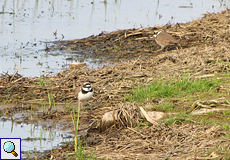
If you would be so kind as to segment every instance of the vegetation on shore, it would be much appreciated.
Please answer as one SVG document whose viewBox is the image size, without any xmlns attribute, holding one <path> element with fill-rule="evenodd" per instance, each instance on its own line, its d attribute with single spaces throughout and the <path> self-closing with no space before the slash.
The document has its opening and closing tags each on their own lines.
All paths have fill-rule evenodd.
<svg viewBox="0 0 230 160">
<path fill-rule="evenodd" d="M 54 119 L 56 123 L 65 118 L 69 120 L 68 123 L 72 123 L 72 113 L 76 113 L 75 107 L 77 100 L 74 87 L 78 87 L 86 80 L 91 82 L 95 92 L 94 99 L 89 102 L 92 111 L 90 116 L 87 111 L 82 111 L 79 122 L 99 122 L 104 113 L 118 109 L 121 105 L 125 107 L 130 106 L 137 109 L 141 106 L 148 111 L 160 111 L 168 114 L 157 125 L 150 124 L 145 118 L 140 118 L 136 127 L 131 127 L 124 124 L 119 125 L 115 124 L 106 130 L 102 132 L 96 126 L 87 131 L 87 136 L 79 147 L 79 156 L 90 157 L 90 152 L 95 151 L 92 158 L 111 159 L 177 159 L 229 159 L 230 151 L 229 147 L 230 141 L 230 108 L 229 95 L 230 77 L 229 72 L 230 68 L 229 37 L 229 9 L 217 14 L 207 14 L 201 19 L 195 20 L 187 24 L 159 26 L 154 27 L 119 31 L 90 37 L 83 40 L 77 40 L 73 45 L 79 44 L 78 50 L 88 45 L 109 46 L 104 50 L 120 53 L 124 51 L 124 55 L 133 55 L 126 50 L 135 52 L 133 60 L 125 61 L 114 66 L 109 66 L 99 69 L 93 69 L 83 68 L 75 70 L 66 70 L 55 75 L 36 78 L 21 77 L 17 75 L 1 75 L 0 87 L 1 99 L 2 104 L 13 103 L 21 104 L 25 107 L 32 106 L 44 107 L 44 115 L 40 117 L 33 116 L 33 118 Z M 182 49 L 177 50 L 172 48 L 164 52 L 154 53 L 154 48 L 158 48 L 151 37 L 151 33 L 156 30 L 164 30 L 181 40 Z M 69 143 L 61 150 L 55 149 L 44 158 L 57 158 L 76 159 L 74 143 Z M 72 50 L 77 48 L 72 47 L 73 42 L 69 41 L 68 47 Z M 32 116 L 35 108 L 30 107 Z M 106 36 L 109 44 L 104 44 Z M 16 108 L 9 108 L 8 112 L 12 111 Z M 58 105 L 65 106 L 59 110 Z M 87 149 L 80 148 L 86 145 Z M 101 51 L 99 47 L 95 52 Z M 6 109 L 1 112 L 6 114 Z"/>
</svg>

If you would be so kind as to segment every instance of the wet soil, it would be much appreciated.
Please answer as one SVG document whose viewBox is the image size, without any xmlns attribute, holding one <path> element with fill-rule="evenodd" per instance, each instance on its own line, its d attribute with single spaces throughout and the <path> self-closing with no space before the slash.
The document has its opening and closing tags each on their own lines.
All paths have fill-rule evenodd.
<svg viewBox="0 0 230 160">
<path fill-rule="evenodd" d="M 102 33 L 96 36 L 92 36 L 84 39 L 54 42 L 55 46 L 46 49 L 63 49 L 70 50 L 74 53 L 80 53 L 84 56 L 103 61 L 116 62 L 115 66 L 105 66 L 102 68 L 94 69 L 84 68 L 72 70 L 66 70 L 54 75 L 45 74 L 38 78 L 21 77 L 16 71 L 14 75 L 4 74 L 1 75 L 0 87 L 1 101 L 4 104 L 12 103 L 21 105 L 21 107 L 5 107 L 1 109 L 1 113 L 6 115 L 21 110 L 31 110 L 31 105 L 36 110 L 42 111 L 40 114 L 34 115 L 34 120 L 41 122 L 48 119 L 50 123 L 60 125 L 61 129 L 69 128 L 73 129 L 72 117 L 71 111 L 76 111 L 77 105 L 77 95 L 76 90 L 84 81 L 90 81 L 94 89 L 94 97 L 85 106 L 85 110 L 82 110 L 80 117 L 80 131 L 84 132 L 85 141 L 81 143 L 87 144 L 87 151 L 90 152 L 96 148 L 95 154 L 96 158 L 111 159 L 207 159 L 213 158 L 222 159 L 228 155 L 224 151 L 217 154 L 217 150 L 222 148 L 229 151 L 230 140 L 222 137 L 227 135 L 226 131 L 217 126 L 199 124 L 193 121 L 182 121 L 181 123 L 168 126 L 162 124 L 139 129 L 134 126 L 124 125 L 114 125 L 104 131 L 100 131 L 100 124 L 102 115 L 107 112 L 115 110 L 126 103 L 126 95 L 132 93 L 132 88 L 137 88 L 139 84 L 143 85 L 147 85 L 156 80 L 161 80 L 176 77 L 180 77 L 185 74 L 192 78 L 196 78 L 207 77 L 212 74 L 217 74 L 228 73 L 230 68 L 229 38 L 230 32 L 229 23 L 230 11 L 226 10 L 216 14 L 205 14 L 203 18 L 184 24 L 158 26 L 147 28 L 121 30 L 110 33 Z M 178 49 L 174 46 L 162 51 L 158 51 L 159 47 L 155 42 L 153 36 L 153 32 L 163 30 L 172 35 L 175 39 L 180 40 L 180 44 L 181 48 Z M 43 158 L 64 159 L 73 157 L 74 147 L 74 143 L 68 143 L 60 148 L 43 154 Z M 183 105 L 181 111 L 191 110 L 191 106 Z M 133 103 L 132 106 L 145 106 L 148 102 L 140 103 Z M 156 98 L 151 101 L 161 101 Z"/>
</svg>

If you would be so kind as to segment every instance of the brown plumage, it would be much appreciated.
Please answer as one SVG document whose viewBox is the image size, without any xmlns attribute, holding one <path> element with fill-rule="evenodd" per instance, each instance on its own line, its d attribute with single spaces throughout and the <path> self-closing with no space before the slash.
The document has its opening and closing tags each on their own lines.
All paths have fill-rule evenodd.
<svg viewBox="0 0 230 160">
<path fill-rule="evenodd" d="M 172 36 L 167 33 L 166 33 L 162 31 L 161 31 L 156 35 L 154 35 L 155 39 L 155 40 L 157 43 L 157 44 L 161 46 L 161 49 L 163 49 L 168 46 L 170 45 L 174 45 L 178 43 L 179 43 L 179 41 L 174 39 Z"/>
</svg>

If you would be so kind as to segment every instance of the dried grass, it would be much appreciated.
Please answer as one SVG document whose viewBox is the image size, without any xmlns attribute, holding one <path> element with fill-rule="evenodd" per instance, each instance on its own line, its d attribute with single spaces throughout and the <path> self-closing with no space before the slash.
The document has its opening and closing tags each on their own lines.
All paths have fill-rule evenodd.
<svg viewBox="0 0 230 160">
<path fill-rule="evenodd" d="M 110 52 L 108 56 L 115 57 L 118 55 L 113 53 L 122 52 L 123 57 L 128 56 L 134 58 L 133 60 L 125 61 L 114 66 L 109 66 L 99 69 L 91 69 L 85 68 L 74 70 L 66 70 L 52 76 L 48 75 L 44 77 L 44 86 L 40 85 L 40 78 L 33 78 L 21 77 L 16 74 L 14 76 L 6 74 L 1 74 L 0 86 L 1 102 L 7 101 L 12 101 L 20 103 L 35 103 L 39 104 L 43 101 L 48 101 L 47 91 L 52 92 L 55 102 L 61 104 L 69 102 L 76 102 L 77 100 L 73 90 L 74 86 L 78 87 L 87 80 L 91 82 L 95 91 L 94 100 L 91 101 L 93 106 L 99 106 L 98 108 L 102 110 L 94 113 L 104 115 L 103 106 L 109 110 L 118 109 L 126 94 L 131 92 L 132 88 L 136 88 L 138 84 L 147 85 L 154 80 L 175 77 L 179 77 L 186 73 L 191 78 L 199 78 L 230 71 L 230 48 L 229 44 L 230 38 L 229 21 L 230 13 L 228 9 L 216 14 L 205 14 L 203 18 L 184 24 L 160 26 L 139 29 L 121 30 L 107 34 L 103 33 L 97 36 L 92 36 L 85 39 L 70 41 L 60 42 L 60 45 L 64 45 L 74 50 L 82 49 L 89 50 L 96 55 L 104 54 Z M 224 157 L 217 154 L 217 150 L 224 154 L 224 150 L 229 150 L 229 139 L 223 139 L 225 132 L 218 127 L 214 126 L 206 126 L 195 124 L 184 124 L 180 125 L 151 127 L 147 129 L 138 130 L 131 127 L 136 127 L 136 111 L 133 115 L 135 108 L 130 108 L 131 112 L 127 112 L 128 108 L 120 108 L 120 116 L 120 124 L 129 128 L 117 130 L 116 126 L 99 135 L 104 139 L 98 143 L 89 147 L 96 148 L 96 154 L 98 158 L 113 159 L 154 159 L 159 158 L 182 159 L 210 159 L 216 156 L 218 160 Z M 174 38 L 179 39 L 182 49 L 164 52 L 159 54 L 154 52 L 159 46 L 155 43 L 152 37 L 153 32 L 162 29 L 174 36 Z M 114 45 L 120 46 L 120 49 L 114 49 Z M 130 118 L 135 120 L 130 124 Z M 111 136 L 112 132 L 115 135 Z"/>
<path fill-rule="evenodd" d="M 218 138 L 226 134 L 225 132 L 217 126 L 206 126 L 193 124 L 179 125 L 176 124 L 170 127 L 166 126 L 151 127 L 147 129 L 128 128 L 124 130 L 120 131 L 113 129 L 107 135 L 104 139 L 101 144 L 96 146 L 96 155 L 98 158 L 113 159 L 156 159 L 160 158 L 181 159 L 194 159 L 200 157 L 207 158 L 211 158 L 211 153 L 216 151 L 218 149 L 222 150 L 224 149 L 228 149 L 229 141 L 230 140 Z M 114 133 L 118 133 L 116 135 L 110 136 Z M 220 159 L 221 156 L 216 153 Z"/>
</svg>

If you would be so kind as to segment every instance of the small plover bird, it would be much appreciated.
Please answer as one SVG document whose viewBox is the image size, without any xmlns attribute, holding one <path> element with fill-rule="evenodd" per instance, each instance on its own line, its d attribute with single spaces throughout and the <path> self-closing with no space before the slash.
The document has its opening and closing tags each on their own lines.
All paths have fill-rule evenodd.
<svg viewBox="0 0 230 160">
<path fill-rule="evenodd" d="M 167 33 L 163 32 L 164 31 L 159 31 L 155 36 L 154 34 L 155 40 L 157 43 L 157 44 L 161 46 L 161 50 L 162 50 L 166 47 L 170 45 L 174 45 L 179 43 L 179 41 L 174 39 L 172 36 Z"/>
<path fill-rule="evenodd" d="M 78 100 L 81 101 L 86 101 L 90 99 L 93 95 L 93 90 L 91 86 L 90 82 L 87 82 L 83 84 L 78 94 Z"/>
</svg>

